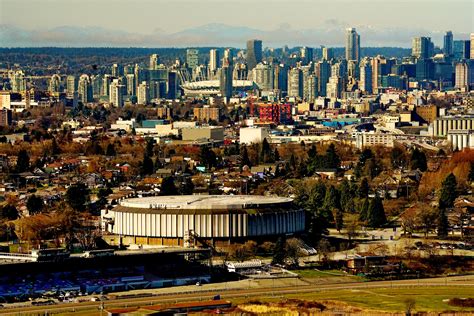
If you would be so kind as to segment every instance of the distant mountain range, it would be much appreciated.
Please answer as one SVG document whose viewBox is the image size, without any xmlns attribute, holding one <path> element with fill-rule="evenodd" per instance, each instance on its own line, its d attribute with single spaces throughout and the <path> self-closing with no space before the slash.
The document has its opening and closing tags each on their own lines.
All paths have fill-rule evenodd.
<svg viewBox="0 0 474 316">
<path fill-rule="evenodd" d="M 335 21 L 329 20 L 316 28 L 299 30 L 293 29 L 288 25 L 283 25 L 273 30 L 261 30 L 243 26 L 234 26 L 217 23 L 208 24 L 172 33 L 168 33 L 158 29 L 149 34 L 143 34 L 124 31 L 113 30 L 100 27 L 88 27 L 66 26 L 58 27 L 47 30 L 27 30 L 12 25 L 0 24 L 0 46 L 5 47 L 41 47 L 48 46 L 71 47 L 188 47 L 221 46 L 244 47 L 246 40 L 253 38 L 262 39 L 265 47 L 280 47 L 284 45 L 317 47 L 321 45 L 332 46 L 343 46 L 345 26 Z M 421 29 L 383 28 L 374 28 L 370 26 L 357 26 L 357 30 L 361 36 L 361 46 L 366 47 L 409 47 L 413 36 L 431 36 L 435 44 L 441 44 L 443 32 L 433 32 Z M 469 38 L 468 33 L 464 34 L 455 34 L 455 38 Z"/>
</svg>

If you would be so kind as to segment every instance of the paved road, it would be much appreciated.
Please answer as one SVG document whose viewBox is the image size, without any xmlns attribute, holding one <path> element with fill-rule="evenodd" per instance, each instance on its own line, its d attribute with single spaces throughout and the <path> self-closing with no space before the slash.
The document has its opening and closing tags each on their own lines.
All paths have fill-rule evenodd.
<svg viewBox="0 0 474 316">
<path fill-rule="evenodd" d="M 263 287 L 257 288 L 218 290 L 205 288 L 190 292 L 176 293 L 165 293 L 158 295 L 144 297 L 120 299 L 113 299 L 102 302 L 96 302 L 66 303 L 54 305 L 37 307 L 35 306 L 0 310 L 0 314 L 5 315 L 18 315 L 43 314 L 47 311 L 49 314 L 54 313 L 68 313 L 90 311 L 94 311 L 98 312 L 101 308 L 126 307 L 193 301 L 206 300 L 211 299 L 215 295 L 220 294 L 222 299 L 249 298 L 277 296 L 288 294 L 309 293 L 327 290 L 348 289 L 417 287 L 428 286 L 439 286 L 474 287 L 474 275 L 470 276 L 463 276 L 447 277 L 427 279 L 403 280 L 367 282 L 365 283 L 359 282 L 331 284 L 278 287 Z"/>
</svg>

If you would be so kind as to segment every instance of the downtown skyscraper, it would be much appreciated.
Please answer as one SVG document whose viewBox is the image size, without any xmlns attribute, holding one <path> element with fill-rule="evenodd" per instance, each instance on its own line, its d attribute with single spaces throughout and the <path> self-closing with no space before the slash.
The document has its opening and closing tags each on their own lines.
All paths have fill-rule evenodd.
<svg viewBox="0 0 474 316">
<path fill-rule="evenodd" d="M 215 49 L 211 49 L 209 55 L 209 70 L 213 72 L 214 72 L 219 68 L 220 68 L 221 61 L 220 58 L 219 50 Z"/>
<path fill-rule="evenodd" d="M 346 31 L 346 36 L 345 55 L 345 59 L 348 60 L 354 60 L 359 61 L 360 57 L 360 35 L 357 33 L 355 28 L 347 28 Z"/>
<path fill-rule="evenodd" d="M 199 64 L 199 50 L 197 49 L 187 49 L 186 52 L 186 62 L 189 69 L 194 70 Z"/>
<path fill-rule="evenodd" d="M 149 64 L 149 68 L 150 70 L 154 70 L 158 69 L 159 61 L 159 55 L 157 54 L 152 54 L 150 57 Z"/>
<path fill-rule="evenodd" d="M 314 57 L 314 49 L 309 47 L 302 47 L 300 50 L 300 54 L 302 61 L 304 65 L 308 65 L 309 63 L 313 61 Z"/>
<path fill-rule="evenodd" d="M 414 37 L 412 41 L 412 56 L 417 58 L 420 59 L 425 59 L 430 58 L 433 54 L 434 46 L 432 42 L 430 37 Z"/>
<path fill-rule="evenodd" d="M 232 95 L 233 89 L 233 65 L 232 61 L 228 58 L 224 57 L 222 61 L 222 67 L 220 70 L 219 78 L 220 90 L 221 95 L 224 99 L 225 103 L 228 103 L 229 100 Z"/>
<path fill-rule="evenodd" d="M 247 52 L 246 59 L 247 63 L 248 71 L 252 70 L 256 65 L 262 61 L 262 41 L 260 40 L 255 39 L 247 41 Z"/>
<path fill-rule="evenodd" d="M 444 36 L 444 43 L 443 50 L 444 54 L 448 56 L 452 56 L 453 54 L 453 35 L 452 31 L 447 31 L 445 35 Z"/>
</svg>

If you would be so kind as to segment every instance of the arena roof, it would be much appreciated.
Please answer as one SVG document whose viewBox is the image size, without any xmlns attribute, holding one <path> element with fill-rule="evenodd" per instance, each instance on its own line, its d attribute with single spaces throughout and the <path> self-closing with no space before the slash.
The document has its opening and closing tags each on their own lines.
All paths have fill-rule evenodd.
<svg viewBox="0 0 474 316">
<path fill-rule="evenodd" d="M 182 196 L 158 196 L 126 199 L 120 202 L 120 210 L 134 212 L 140 210 L 217 210 L 233 210 L 256 209 L 279 207 L 283 208 L 294 201 L 290 198 L 261 196 L 241 195 L 228 196 L 224 195 L 186 195 Z"/>
</svg>

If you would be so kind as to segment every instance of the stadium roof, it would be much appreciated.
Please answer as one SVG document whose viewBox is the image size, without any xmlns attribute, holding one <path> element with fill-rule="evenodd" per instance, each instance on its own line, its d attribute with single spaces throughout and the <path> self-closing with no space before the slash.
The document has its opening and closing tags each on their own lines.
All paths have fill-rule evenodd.
<svg viewBox="0 0 474 316">
<path fill-rule="evenodd" d="M 240 195 L 229 196 L 217 195 L 185 195 L 183 196 L 160 196 L 126 199 L 120 202 L 120 210 L 125 212 L 127 208 L 132 213 L 134 209 L 147 210 L 232 210 L 257 209 L 265 208 L 282 207 L 293 202 L 292 198 L 262 196 Z"/>
</svg>

